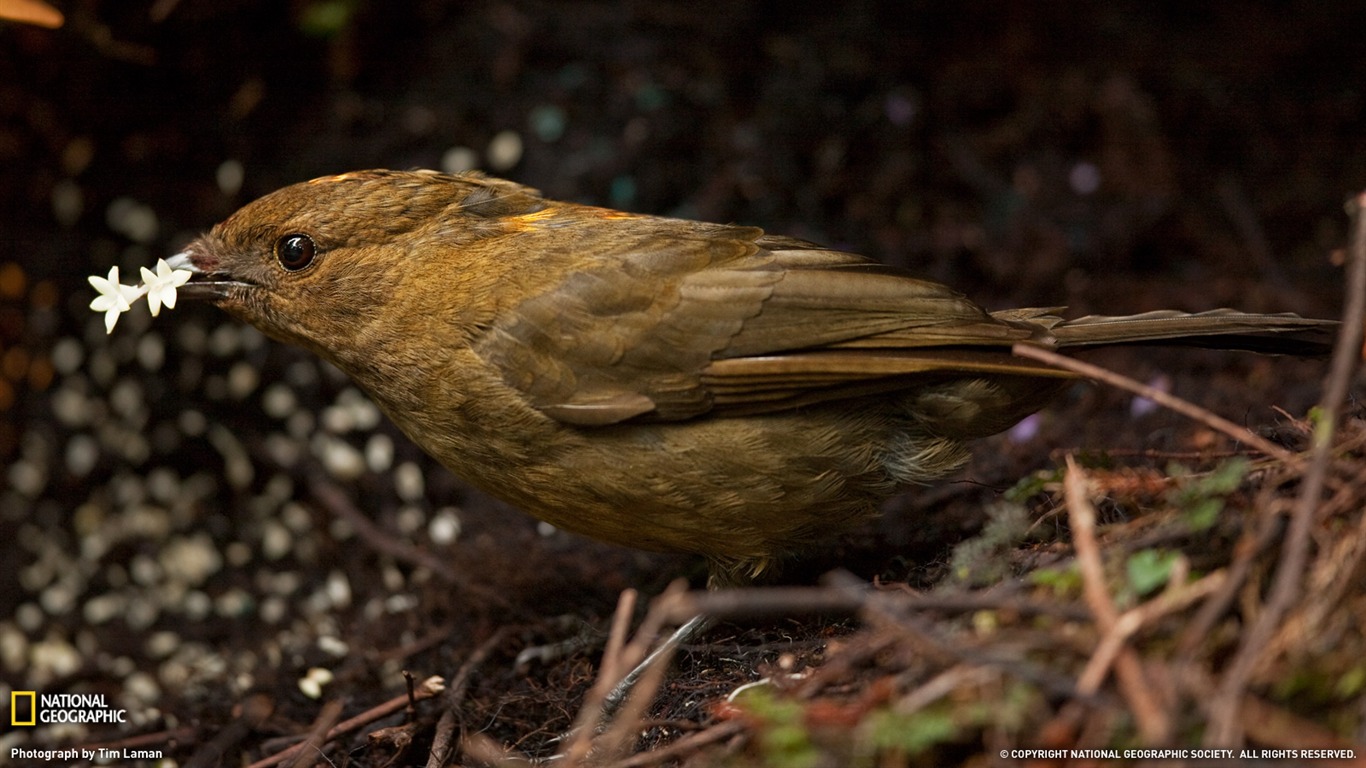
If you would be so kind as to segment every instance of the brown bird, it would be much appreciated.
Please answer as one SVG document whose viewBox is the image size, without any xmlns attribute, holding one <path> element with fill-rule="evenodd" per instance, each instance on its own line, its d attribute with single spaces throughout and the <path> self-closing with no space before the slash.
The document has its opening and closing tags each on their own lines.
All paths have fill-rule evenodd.
<svg viewBox="0 0 1366 768">
<path fill-rule="evenodd" d="M 459 476 L 563 529 L 635 548 L 703 554 L 712 563 L 713 583 L 743 581 L 868 519 L 896 488 L 938 480 L 965 462 L 965 441 L 1004 430 L 1058 393 L 1071 374 L 1009 353 L 1016 342 L 1063 348 L 1142 342 L 1182 343 L 1285 352 L 1321 352 L 1329 323 L 1286 314 L 1152 312 L 1134 316 L 1061 319 L 1054 308 L 988 312 L 951 289 L 860 257 L 748 227 L 649 216 L 545 199 L 533 189 L 485 176 L 375 170 L 343 174 L 289 186 L 249 204 L 184 249 L 171 263 L 201 274 L 181 289 L 183 296 L 205 298 L 276 339 L 308 348 L 349 374 L 411 439 Z"/>
</svg>

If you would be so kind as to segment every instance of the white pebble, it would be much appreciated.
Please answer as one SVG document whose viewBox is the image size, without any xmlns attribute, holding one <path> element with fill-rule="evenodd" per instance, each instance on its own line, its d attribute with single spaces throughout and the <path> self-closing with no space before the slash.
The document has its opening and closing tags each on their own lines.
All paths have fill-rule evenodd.
<svg viewBox="0 0 1366 768">
<path fill-rule="evenodd" d="M 348 579 L 344 573 L 334 570 L 329 574 L 326 584 L 326 590 L 331 603 L 334 607 L 341 608 L 349 606 L 352 600 L 352 591 Z"/>
<path fill-rule="evenodd" d="M 209 535 L 201 532 L 172 540 L 162 548 L 161 561 L 167 574 L 185 584 L 198 585 L 222 568 L 222 558 Z"/>
<path fill-rule="evenodd" d="M 162 691 L 152 676 L 143 672 L 134 672 L 124 677 L 122 684 L 122 692 L 125 697 L 129 697 L 143 706 L 154 706 L 162 697 Z"/>
<path fill-rule="evenodd" d="M 267 337 L 254 327 L 247 325 L 239 325 L 238 328 L 240 343 L 243 349 L 250 351 L 259 349 L 265 346 L 269 341 Z"/>
<path fill-rule="evenodd" d="M 250 562 L 253 554 L 250 546 L 243 542 L 239 541 L 235 541 L 226 545 L 224 553 L 225 560 L 230 567 L 237 568 L 241 568 Z"/>
<path fill-rule="evenodd" d="M 214 600 L 206 593 L 200 590 L 192 590 L 184 594 L 178 607 L 184 618 L 193 621 L 201 621 L 207 618 L 212 612 L 214 605 Z"/>
<path fill-rule="evenodd" d="M 71 385 L 64 385 L 53 394 L 52 401 L 53 413 L 64 426 L 73 427 L 83 426 L 90 423 L 93 418 L 93 403 L 91 399 Z"/>
<path fill-rule="evenodd" d="M 252 612 L 255 602 L 251 595 L 242 589 L 230 589 L 218 597 L 214 602 L 215 614 L 225 618 L 235 618 L 249 616 Z"/>
<path fill-rule="evenodd" d="M 240 361 L 233 365 L 228 374 L 228 392 L 231 397 L 238 400 L 243 399 L 256 389 L 259 383 L 259 374 L 255 366 L 244 361 Z"/>
<path fill-rule="evenodd" d="M 297 405 L 297 399 L 292 389 L 288 385 L 278 382 L 269 385 L 262 394 L 262 407 L 266 414 L 277 419 L 283 419 L 293 413 Z"/>
<path fill-rule="evenodd" d="M 415 502 L 421 499 L 425 491 L 425 479 L 420 468 L 414 462 L 404 462 L 397 467 L 394 472 L 394 482 L 396 491 L 400 498 L 409 502 Z"/>
<path fill-rule="evenodd" d="M 135 584 L 146 586 L 151 586 L 160 581 L 162 577 L 162 569 L 159 563 L 146 553 L 141 553 L 134 556 L 129 565 L 129 572 Z"/>
<path fill-rule="evenodd" d="M 241 331 L 237 326 L 225 323 L 216 327 L 208 339 L 207 346 L 209 352 L 215 356 L 226 357 L 235 353 L 241 348 Z"/>
<path fill-rule="evenodd" d="M 386 472 L 392 465 L 394 457 L 394 444 L 391 438 L 381 433 L 376 433 L 371 436 L 367 442 L 365 449 L 365 457 L 367 466 L 371 472 L 378 473 Z"/>
<path fill-rule="evenodd" d="M 177 343 L 186 351 L 197 354 L 203 352 L 207 344 L 207 333 L 201 324 L 191 322 L 177 324 Z"/>
<path fill-rule="evenodd" d="M 284 372 L 284 379 L 297 387 L 308 387 L 316 383 L 319 379 L 317 366 L 310 360 L 299 360 L 289 365 Z"/>
<path fill-rule="evenodd" d="M 275 521 L 267 521 L 262 524 L 261 535 L 261 550 L 266 559 L 272 561 L 281 559 L 291 551 L 293 543 L 293 537 L 285 526 Z"/>
<path fill-rule="evenodd" d="M 65 375 L 69 375 L 78 370 L 85 356 L 84 349 L 79 341 L 71 337 L 65 337 L 56 342 L 51 349 L 50 360 L 57 371 Z"/>
<path fill-rule="evenodd" d="M 219 424 L 210 425 L 207 435 L 210 443 L 218 450 L 224 461 L 224 475 L 232 486 L 238 488 L 247 488 L 254 479 L 254 468 L 245 448 L 232 431 Z"/>
<path fill-rule="evenodd" d="M 349 645 L 340 639 L 330 635 L 325 635 L 318 638 L 317 645 L 319 649 L 332 656 L 339 658 L 346 656 L 350 651 Z"/>
<path fill-rule="evenodd" d="M 332 405 L 323 410 L 321 416 L 321 423 L 324 429 L 334 434 L 344 434 L 353 430 L 356 426 L 351 409 L 338 405 Z"/>
<path fill-rule="evenodd" d="M 102 624 L 126 612 L 127 598 L 121 593 L 104 593 L 86 601 L 83 606 L 82 613 L 86 622 L 91 625 Z"/>
<path fill-rule="evenodd" d="M 32 602 L 26 602 L 16 607 L 14 615 L 15 623 L 23 630 L 31 634 L 35 632 L 42 627 L 45 621 L 45 617 L 41 608 Z"/>
<path fill-rule="evenodd" d="M 286 421 L 285 428 L 287 433 L 295 439 L 302 440 L 310 437 L 315 430 L 315 419 L 313 413 L 307 410 L 296 410 Z"/>
<path fill-rule="evenodd" d="M 314 437 L 311 447 L 315 456 L 321 460 L 324 466 L 331 475 L 342 480 L 353 480 L 361 476 L 365 469 L 364 458 L 360 451 L 345 441 L 318 432 Z"/>
<path fill-rule="evenodd" d="M 473 149 L 462 146 L 457 146 L 449 149 L 443 154 L 440 164 L 442 170 L 449 174 L 457 174 L 472 170 L 478 167 L 478 155 Z"/>
<path fill-rule="evenodd" d="M 16 673 L 21 672 L 27 663 L 28 649 L 28 638 L 11 623 L 0 624 L 0 660 L 7 672 Z"/>
<path fill-rule="evenodd" d="M 165 346 L 162 337 L 156 333 L 145 333 L 139 337 L 136 352 L 136 356 L 143 369 L 154 372 L 160 370 L 164 362 L 164 356 Z"/>
<path fill-rule="evenodd" d="M 49 637 L 33 644 L 29 655 L 30 659 L 29 678 L 32 682 L 45 683 L 53 679 L 67 676 L 75 673 L 82 665 L 82 657 L 78 650 L 66 640 L 56 637 Z"/>
<path fill-rule="evenodd" d="M 206 417 L 198 411 L 188 409 L 181 412 L 177 419 L 178 426 L 186 436 L 193 437 L 197 437 L 204 434 L 208 424 Z"/>
<path fill-rule="evenodd" d="M 311 531 L 313 524 L 313 518 L 308 509 L 299 503 L 287 503 L 282 506 L 279 514 L 280 520 L 290 531 L 302 534 Z"/>
<path fill-rule="evenodd" d="M 271 596 L 262 601 L 258 616 L 264 621 L 270 624 L 275 624 L 281 621 L 287 614 L 288 610 L 288 606 L 285 600 L 277 596 Z"/>
<path fill-rule="evenodd" d="M 146 481 L 146 486 L 150 496 L 155 500 L 162 503 L 169 503 L 180 497 L 181 485 L 179 478 L 175 471 L 167 467 L 157 467 L 147 474 Z"/>
<path fill-rule="evenodd" d="M 36 498 L 46 485 L 45 472 L 32 462 L 25 460 L 20 460 L 12 464 L 8 473 L 8 478 L 11 488 L 22 495 L 32 498 Z"/>
<path fill-rule="evenodd" d="M 351 405 L 352 419 L 358 430 L 369 430 L 374 428 L 379 424 L 381 417 L 381 411 L 367 398 L 359 400 Z"/>
<path fill-rule="evenodd" d="M 296 440 L 283 434 L 273 433 L 266 436 L 265 441 L 266 452 L 275 463 L 283 467 L 292 467 L 296 465 L 300 457 L 302 450 L 300 443 Z"/>
<path fill-rule="evenodd" d="M 453 507 L 445 507 L 436 512 L 428 526 L 428 534 L 434 543 L 444 545 L 452 544 L 458 537 L 462 527 L 458 510 Z"/>
<path fill-rule="evenodd" d="M 88 434 L 81 433 L 73 436 L 67 443 L 65 454 L 65 463 L 68 470 L 73 476 L 82 477 L 89 473 L 98 461 L 99 455 L 99 449 L 97 441 Z"/>
<path fill-rule="evenodd" d="M 489 167 L 496 172 L 507 171 L 516 165 L 521 159 L 523 152 L 523 141 L 519 134 L 511 130 L 504 130 L 492 137 L 486 151 L 486 156 Z"/>
<path fill-rule="evenodd" d="M 333 675 L 330 671 L 323 668 L 315 667 L 308 670 L 305 677 L 301 678 L 298 684 L 301 691 L 308 697 L 314 699 L 320 698 L 322 694 L 322 688 L 332 681 Z"/>
<path fill-rule="evenodd" d="M 52 190 L 51 201 L 53 215 L 58 224 L 69 227 L 77 223 L 83 211 L 84 205 L 84 196 L 80 186 L 74 180 L 64 179 L 55 184 Z"/>
<path fill-rule="evenodd" d="M 234 159 L 229 159 L 220 163 L 215 173 L 215 181 L 222 194 L 230 197 L 236 195 L 240 190 L 244 181 L 245 172 L 242 163 Z"/>
<path fill-rule="evenodd" d="M 399 509 L 395 516 L 395 523 L 398 531 L 406 535 L 411 534 L 422 528 L 427 518 L 420 508 L 409 505 Z"/>
<path fill-rule="evenodd" d="M 40 604 L 49 615 L 56 616 L 62 616 L 68 613 L 74 606 L 77 595 L 73 585 L 59 582 L 43 590 L 39 597 Z"/>
<path fill-rule="evenodd" d="M 110 228 L 137 243 L 148 243 L 156 238 L 159 226 L 156 215 L 152 208 L 127 197 L 119 197 L 112 201 L 106 210 L 106 222 Z"/>
<path fill-rule="evenodd" d="M 129 419 L 133 419 L 141 415 L 144 410 L 144 395 L 141 385 L 135 380 L 128 378 L 124 378 L 117 383 L 109 395 L 109 401 L 115 412 Z"/>
</svg>

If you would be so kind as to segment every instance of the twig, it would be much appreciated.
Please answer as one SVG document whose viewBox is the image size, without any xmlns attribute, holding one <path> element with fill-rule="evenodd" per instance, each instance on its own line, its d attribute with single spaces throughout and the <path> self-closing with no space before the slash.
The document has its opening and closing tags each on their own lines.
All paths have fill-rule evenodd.
<svg viewBox="0 0 1366 768">
<path fill-rule="evenodd" d="M 295 754 L 283 764 L 288 768 L 306 768 L 314 763 L 321 751 L 322 745 L 328 741 L 328 733 L 339 719 L 343 711 L 344 703 L 341 699 L 334 699 L 324 704 L 315 719 L 303 741 L 293 748 Z"/>
<path fill-rule="evenodd" d="M 226 756 L 239 750 L 239 746 L 243 739 L 267 720 L 274 711 L 275 705 L 274 700 L 263 694 L 257 694 L 249 697 L 237 709 L 236 718 L 211 739 L 201 745 L 185 764 L 185 768 L 208 768 L 222 764 Z"/>
<path fill-rule="evenodd" d="M 315 499 L 330 512 L 345 519 L 356 531 L 359 536 L 376 551 L 386 554 L 400 561 L 422 566 L 461 589 L 503 609 L 514 610 L 513 606 L 504 595 L 494 590 L 471 581 L 435 555 L 389 535 L 352 504 L 345 494 L 334 484 L 315 473 L 309 480 L 309 488 Z"/>
<path fill-rule="evenodd" d="M 1008 594 L 978 593 L 913 593 L 894 591 L 873 591 L 863 587 L 819 586 L 815 587 L 770 587 L 729 589 L 721 591 L 691 592 L 681 596 L 675 604 L 677 613 L 668 618 L 677 622 L 700 613 L 719 620 L 734 618 L 752 619 L 776 616 L 857 614 L 873 604 L 890 613 L 904 613 L 914 611 L 938 611 L 952 613 L 970 613 L 986 610 L 1000 610 L 1027 616 L 1054 616 L 1058 618 L 1084 620 L 1091 615 L 1083 608 Z"/>
<path fill-rule="evenodd" d="M 338 724 L 330 729 L 326 735 L 327 742 L 343 734 L 356 729 L 368 723 L 384 718 L 408 706 L 411 699 L 422 700 L 435 696 L 445 690 L 445 682 L 440 676 L 432 676 L 420 683 L 411 698 L 406 692 Z M 251 764 L 248 768 L 269 768 L 292 758 L 302 750 L 303 744 L 297 744 L 276 754 Z"/>
<path fill-rule="evenodd" d="M 499 628 L 475 649 L 457 671 L 443 699 L 445 710 L 438 722 L 427 764 L 428 768 L 440 768 L 445 765 L 454 747 L 453 736 L 459 720 L 459 709 L 474 670 L 488 658 L 491 654 L 506 638 L 510 631 L 506 625 Z"/>
<path fill-rule="evenodd" d="M 1120 650 L 1125 647 L 1124 643 L 1141 629 L 1164 616 L 1179 610 L 1200 599 L 1222 589 L 1228 579 L 1227 571 L 1219 570 L 1195 582 L 1166 593 L 1120 615 L 1112 628 L 1102 639 L 1079 679 L 1078 688 L 1084 690 L 1097 686 Z"/>
<path fill-rule="evenodd" d="M 999 670 L 960 664 L 953 666 L 898 698 L 892 708 L 900 715 L 912 714 L 925 708 L 956 691 L 960 691 L 971 685 L 978 685 L 987 681 L 1000 678 Z"/>
<path fill-rule="evenodd" d="M 620 594 L 596 681 L 580 705 L 580 711 L 572 730 L 573 736 L 563 753 L 568 765 L 577 765 L 586 758 L 591 748 L 594 729 L 603 702 L 621 676 L 630 668 L 622 657 L 627 629 L 639 594 L 634 589 L 627 589 Z"/>
<path fill-rule="evenodd" d="M 1279 529 L 1279 514 L 1263 514 L 1256 532 L 1245 531 L 1234 547 L 1232 562 L 1226 570 L 1228 576 L 1222 587 L 1206 601 L 1188 622 L 1177 643 L 1178 653 L 1182 665 L 1189 663 L 1211 630 L 1232 604 L 1251 571 L 1257 555 L 1267 549 L 1273 542 Z"/>
<path fill-rule="evenodd" d="M 677 580 L 654 600 L 635 637 L 623 647 L 614 666 L 632 670 L 649 656 L 649 662 L 631 686 L 629 697 L 621 704 L 607 728 L 595 742 L 595 746 L 602 745 L 604 751 L 597 756 L 599 760 L 613 759 L 627 748 L 631 736 L 636 732 L 647 708 L 652 702 L 671 660 L 676 644 L 667 639 L 656 654 L 648 654 L 655 638 L 677 612 L 677 603 L 686 593 L 686 584 Z M 600 709 L 587 710 L 587 716 L 596 717 Z"/>
<path fill-rule="evenodd" d="M 1362 353 L 1363 323 L 1366 318 L 1366 191 L 1354 198 L 1349 207 L 1353 220 L 1353 232 L 1347 273 L 1343 320 L 1319 407 L 1320 412 L 1312 443 L 1310 459 L 1282 549 L 1282 555 L 1265 606 L 1245 635 L 1221 682 L 1212 707 L 1210 726 L 1206 734 L 1206 744 L 1230 747 L 1241 740 L 1239 711 L 1250 676 L 1283 616 L 1298 599 L 1309 550 L 1310 536 L 1325 483 L 1338 414 Z"/>
<path fill-rule="evenodd" d="M 113 741 L 89 742 L 80 745 L 81 748 L 92 751 L 99 750 L 112 750 L 122 753 L 125 749 L 129 749 L 173 743 L 195 744 L 201 741 L 199 732 L 195 727 L 184 726 L 173 729 L 135 735 Z M 273 706 L 259 711 L 258 715 L 248 715 L 244 712 L 250 705 L 244 704 L 241 708 L 243 712 L 234 709 L 236 719 L 228 727 L 233 727 L 238 723 L 244 723 L 246 727 L 241 730 L 243 737 L 267 718 Z M 270 699 L 263 694 L 257 694 L 252 698 L 269 705 Z M 220 752 L 216 759 L 220 759 L 224 753 Z M 191 768 L 188 760 L 184 768 Z"/>
<path fill-rule="evenodd" d="M 1012 650 L 984 650 L 962 642 L 961 638 L 951 638 L 938 631 L 932 623 L 912 614 L 899 615 L 890 611 L 879 601 L 870 601 L 860 614 L 866 622 L 874 628 L 897 633 L 893 638 L 894 642 L 910 643 L 918 656 L 934 658 L 946 662 L 959 661 L 976 666 L 998 668 L 1013 676 L 1032 683 L 1052 696 L 1095 700 L 1090 694 L 1080 694 L 1073 679 L 1020 656 Z"/>
<path fill-rule="evenodd" d="M 1306 631 L 1312 634 L 1325 623 L 1331 610 L 1341 602 L 1346 591 L 1356 584 L 1351 575 L 1356 572 L 1366 552 L 1366 515 L 1360 515 L 1355 532 L 1341 537 L 1326 556 L 1319 558 L 1309 575 L 1308 590 L 1318 598 L 1304 608 Z M 1346 486 L 1325 503 L 1324 511 L 1346 511 L 1366 495 L 1366 471 L 1362 471 L 1358 483 Z"/>
<path fill-rule="evenodd" d="M 745 723 L 740 720 L 729 720 L 710 727 L 702 731 L 681 738 L 666 746 L 647 752 L 639 753 L 610 764 L 609 768 L 641 768 L 680 758 L 704 746 L 726 739 L 745 731 Z"/>
<path fill-rule="evenodd" d="M 1095 617 L 1096 624 L 1104 635 L 1121 636 L 1116 630 L 1120 616 L 1104 585 L 1104 571 L 1098 544 L 1095 538 L 1095 511 L 1087 495 L 1084 474 L 1069 455 L 1064 483 L 1064 489 L 1078 565 L 1082 578 L 1085 598 Z M 1127 701 L 1145 740 L 1151 744 L 1163 743 L 1170 736 L 1171 720 L 1152 696 L 1152 688 L 1145 679 L 1140 660 L 1133 648 L 1126 646 L 1116 651 L 1114 667 L 1121 692 Z M 1094 664 L 1092 673 L 1077 680 L 1079 693 L 1089 696 L 1097 691 L 1103 679 L 1104 669 Z"/>
<path fill-rule="evenodd" d="M 1298 458 L 1295 454 L 1276 445 L 1245 428 L 1186 400 L 1146 385 L 1112 371 L 1029 344 L 1017 344 L 1012 347 L 1013 354 L 1049 364 L 1139 395 L 1227 435 L 1236 441 L 1242 442 L 1265 454 L 1289 463 L 1295 462 Z"/>
</svg>

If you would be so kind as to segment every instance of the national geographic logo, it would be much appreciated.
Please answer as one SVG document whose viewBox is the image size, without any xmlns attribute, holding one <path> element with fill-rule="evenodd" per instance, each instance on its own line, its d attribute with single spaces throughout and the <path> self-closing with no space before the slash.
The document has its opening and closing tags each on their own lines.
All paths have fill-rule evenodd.
<svg viewBox="0 0 1366 768">
<path fill-rule="evenodd" d="M 123 723 L 127 722 L 127 711 L 110 707 L 103 694 L 39 694 L 34 691 L 11 691 L 11 726 L 31 726 L 61 723 Z"/>
</svg>

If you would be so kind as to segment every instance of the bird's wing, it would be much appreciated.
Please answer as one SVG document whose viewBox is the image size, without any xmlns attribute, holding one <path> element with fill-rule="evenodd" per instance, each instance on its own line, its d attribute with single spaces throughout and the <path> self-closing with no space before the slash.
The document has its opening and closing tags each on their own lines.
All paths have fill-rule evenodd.
<svg viewBox="0 0 1366 768">
<path fill-rule="evenodd" d="M 950 371 L 1058 375 L 1059 371 L 1009 356 L 1010 343 L 1046 337 L 1046 324 L 1028 316 L 996 318 L 944 285 L 916 279 L 853 254 L 823 249 L 803 241 L 767 236 L 758 229 L 641 217 L 589 257 L 579 253 L 573 270 L 552 287 L 502 313 L 476 344 L 475 351 L 546 415 L 576 425 L 607 425 L 642 416 L 666 420 L 689 419 L 714 410 L 763 412 L 905 386 L 908 377 L 941 376 Z"/>
</svg>

